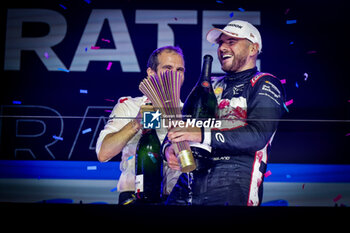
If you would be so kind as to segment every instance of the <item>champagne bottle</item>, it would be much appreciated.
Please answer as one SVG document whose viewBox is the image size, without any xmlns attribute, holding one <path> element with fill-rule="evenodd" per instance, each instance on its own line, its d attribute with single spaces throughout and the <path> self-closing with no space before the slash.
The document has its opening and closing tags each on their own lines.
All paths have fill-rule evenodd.
<svg viewBox="0 0 350 233">
<path fill-rule="evenodd" d="M 213 90 L 211 83 L 211 67 L 213 59 L 211 55 L 205 55 L 203 59 L 203 64 L 201 72 L 199 79 L 197 83 L 188 96 L 184 104 L 183 108 L 182 113 L 185 119 L 190 118 L 194 118 L 197 120 L 202 120 L 202 121 L 215 118 L 217 113 L 218 106 L 216 97 Z M 190 143 L 191 148 L 192 152 L 195 157 L 203 157 L 203 155 L 207 155 L 211 152 L 211 148 L 209 145 L 198 143 Z"/>
<path fill-rule="evenodd" d="M 161 202 L 162 194 L 162 178 L 163 160 L 160 153 L 161 145 L 155 129 L 142 129 L 142 135 L 138 143 L 136 151 L 135 168 L 135 173 L 136 177 L 135 182 L 135 194 L 137 203 L 157 203 Z M 145 107 L 149 110 L 151 105 L 150 103 L 147 103 Z M 141 108 L 142 115 L 146 108 Z"/>
</svg>

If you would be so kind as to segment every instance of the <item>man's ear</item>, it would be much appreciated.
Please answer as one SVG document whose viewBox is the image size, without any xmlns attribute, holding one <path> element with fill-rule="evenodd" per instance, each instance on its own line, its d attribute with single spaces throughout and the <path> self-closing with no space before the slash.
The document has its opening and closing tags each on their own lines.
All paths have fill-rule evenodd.
<svg viewBox="0 0 350 233">
<path fill-rule="evenodd" d="M 258 54 L 259 52 L 259 44 L 257 43 L 253 43 L 252 45 L 251 43 L 250 53 L 253 57 L 254 56 Z"/>
<path fill-rule="evenodd" d="M 156 73 L 154 70 L 149 67 L 148 67 L 146 72 L 147 72 L 148 77 L 149 76 L 157 74 Z"/>
</svg>

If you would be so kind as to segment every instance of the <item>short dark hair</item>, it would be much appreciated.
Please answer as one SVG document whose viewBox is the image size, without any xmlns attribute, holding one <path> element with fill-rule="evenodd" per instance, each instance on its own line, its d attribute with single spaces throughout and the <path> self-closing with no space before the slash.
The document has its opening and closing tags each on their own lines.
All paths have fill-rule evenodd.
<svg viewBox="0 0 350 233">
<path fill-rule="evenodd" d="M 183 52 L 181 48 L 177 46 L 163 46 L 165 47 L 161 47 L 153 51 L 148 60 L 147 67 L 152 69 L 153 70 L 157 72 L 157 68 L 159 64 L 158 55 L 162 53 L 164 51 L 170 52 L 174 52 L 178 54 L 184 59 Z"/>
</svg>

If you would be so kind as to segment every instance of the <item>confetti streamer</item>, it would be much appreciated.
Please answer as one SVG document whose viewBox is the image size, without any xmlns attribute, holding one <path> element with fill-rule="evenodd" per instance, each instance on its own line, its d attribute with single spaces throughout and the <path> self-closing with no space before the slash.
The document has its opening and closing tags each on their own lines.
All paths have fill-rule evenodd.
<svg viewBox="0 0 350 233">
<path fill-rule="evenodd" d="M 286 83 L 286 79 L 284 79 L 280 80 L 281 83 L 284 84 Z"/>
<path fill-rule="evenodd" d="M 304 78 L 305 76 L 304 81 L 307 81 L 308 77 L 308 74 L 306 73 L 304 73 Z"/>
<path fill-rule="evenodd" d="M 313 50 L 311 50 L 306 53 L 308 54 L 314 54 L 318 52 L 314 50 Z"/>
<path fill-rule="evenodd" d="M 286 24 L 290 25 L 291 24 L 296 24 L 297 22 L 297 20 L 286 20 Z"/>
<path fill-rule="evenodd" d="M 64 5 L 60 4 L 58 5 L 63 8 L 65 11 L 67 9 Z"/>
<path fill-rule="evenodd" d="M 109 110 L 103 110 L 106 112 L 111 113 L 113 111 Z"/>
<path fill-rule="evenodd" d="M 101 40 L 105 42 L 110 43 L 110 40 L 102 38 Z"/>
<path fill-rule="evenodd" d="M 148 155 L 153 163 L 156 163 L 157 161 L 153 153 L 152 152 L 148 152 Z"/>
<path fill-rule="evenodd" d="M 350 136 L 350 133 L 348 133 L 344 136 Z"/>
<path fill-rule="evenodd" d="M 21 101 L 17 101 L 15 100 L 11 103 L 16 104 L 22 104 L 22 102 Z"/>
<path fill-rule="evenodd" d="M 53 137 L 54 139 L 63 141 L 63 138 L 55 135 L 53 135 Z"/>
<path fill-rule="evenodd" d="M 286 106 L 288 106 L 292 104 L 293 103 L 293 99 L 290 100 L 286 102 L 285 103 Z"/>
<path fill-rule="evenodd" d="M 116 101 L 112 99 L 104 99 L 105 101 L 114 102 Z"/>
<path fill-rule="evenodd" d="M 283 103 L 283 105 L 286 111 L 289 112 L 289 111 L 285 103 Z"/>
<path fill-rule="evenodd" d="M 88 128 L 84 130 L 83 129 L 82 134 L 85 134 L 91 132 L 93 130 L 90 128 Z"/>
<path fill-rule="evenodd" d="M 244 12 L 245 12 L 245 9 L 241 8 L 238 8 L 239 11 Z"/>
<path fill-rule="evenodd" d="M 219 0 L 215 1 L 220 4 L 224 4 L 224 2 Z"/>
<path fill-rule="evenodd" d="M 339 194 L 332 200 L 335 202 L 339 201 L 342 197 L 342 196 L 343 195 Z"/>
<path fill-rule="evenodd" d="M 88 90 L 82 89 L 80 89 L 80 93 L 84 94 L 88 94 Z"/>
<path fill-rule="evenodd" d="M 110 70 L 112 65 L 112 62 L 108 62 L 108 64 L 106 70 Z"/>
<path fill-rule="evenodd" d="M 273 173 L 269 170 L 264 174 L 265 178 L 266 178 L 272 174 Z"/>
<path fill-rule="evenodd" d="M 117 187 L 116 187 L 112 189 L 111 188 L 110 192 L 114 192 L 117 191 Z"/>
<path fill-rule="evenodd" d="M 63 71 L 69 73 L 67 72 L 71 72 L 69 70 L 62 68 L 58 68 L 59 71 Z"/>
<path fill-rule="evenodd" d="M 91 46 L 91 49 L 96 50 L 101 48 L 98 46 Z"/>
</svg>

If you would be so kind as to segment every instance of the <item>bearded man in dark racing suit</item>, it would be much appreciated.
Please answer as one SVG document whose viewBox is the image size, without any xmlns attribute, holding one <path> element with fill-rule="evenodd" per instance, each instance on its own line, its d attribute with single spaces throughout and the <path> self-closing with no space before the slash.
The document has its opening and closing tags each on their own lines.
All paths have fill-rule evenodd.
<svg viewBox="0 0 350 233">
<path fill-rule="evenodd" d="M 217 128 L 193 129 L 187 132 L 175 129 L 169 130 L 168 137 L 170 142 L 189 141 L 198 142 L 210 145 L 212 149 L 212 153 L 195 159 L 200 168 L 189 174 L 182 173 L 167 202 L 168 204 L 189 205 L 238 205 L 255 206 L 261 204 L 262 196 L 264 175 L 271 143 L 277 129 L 278 121 L 285 111 L 285 93 L 280 81 L 274 75 L 259 72 L 256 67 L 256 59 L 262 48 L 260 33 L 254 26 L 245 21 L 236 20 L 231 22 L 223 29 L 212 28 L 207 35 L 207 41 L 218 44 L 217 54 L 222 67 L 226 74 L 222 77 L 212 77 L 212 85 L 218 101 L 218 120 L 222 120 L 221 127 Z M 180 168 L 175 159 L 175 153 L 170 143 L 165 143 L 163 150 L 170 167 L 176 169 Z"/>
</svg>

